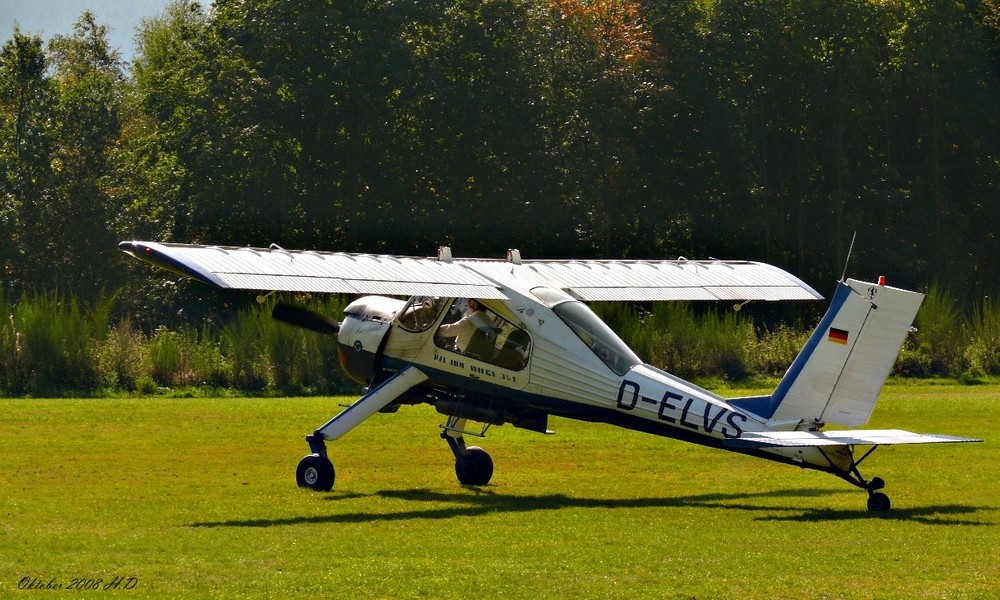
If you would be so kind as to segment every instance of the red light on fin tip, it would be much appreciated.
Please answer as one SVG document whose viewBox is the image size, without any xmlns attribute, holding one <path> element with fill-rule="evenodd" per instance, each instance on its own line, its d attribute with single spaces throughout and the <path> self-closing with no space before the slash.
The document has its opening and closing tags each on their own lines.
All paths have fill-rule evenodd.
<svg viewBox="0 0 1000 600">
<path fill-rule="evenodd" d="M 146 247 L 145 249 L 145 253 L 148 255 L 152 255 L 153 253 L 153 249 L 149 247 Z M 885 279 L 884 278 L 880 278 L 880 280 L 881 282 L 881 279 Z"/>
<path fill-rule="evenodd" d="M 885 286 L 886 284 L 886 277 L 881 275 L 880 275 L 878 279 L 878 285 L 881 286 Z"/>
</svg>

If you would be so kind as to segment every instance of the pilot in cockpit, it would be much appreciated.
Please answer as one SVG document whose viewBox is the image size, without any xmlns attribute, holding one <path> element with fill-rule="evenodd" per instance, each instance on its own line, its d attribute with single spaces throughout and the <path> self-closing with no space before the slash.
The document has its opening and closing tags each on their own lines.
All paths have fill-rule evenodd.
<svg viewBox="0 0 1000 600">
<path fill-rule="evenodd" d="M 489 331 L 493 326 L 483 306 L 475 299 L 468 299 L 466 313 L 458 322 L 442 325 L 435 334 L 437 338 L 455 338 L 455 347 L 459 353 L 465 353 L 476 332 Z"/>
</svg>

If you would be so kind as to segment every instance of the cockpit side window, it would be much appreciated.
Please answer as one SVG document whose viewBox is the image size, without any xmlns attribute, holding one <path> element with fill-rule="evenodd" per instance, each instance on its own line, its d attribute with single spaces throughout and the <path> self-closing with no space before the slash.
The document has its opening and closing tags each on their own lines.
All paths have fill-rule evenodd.
<svg viewBox="0 0 1000 600">
<path fill-rule="evenodd" d="M 446 318 L 435 334 L 435 344 L 440 348 L 456 352 L 465 356 L 504 368 L 517 371 L 523 369 L 527 364 L 531 343 L 529 334 L 515 324 L 500 316 L 475 299 L 456 299 Z"/>
<path fill-rule="evenodd" d="M 612 371 L 619 375 L 625 374 L 631 367 L 642 363 L 641 359 L 602 321 L 583 303 L 558 290 L 547 288 L 535 288 L 531 292 L 550 308 Z"/>
<path fill-rule="evenodd" d="M 413 332 L 424 332 L 435 323 L 440 313 L 447 304 L 447 299 L 427 296 L 413 296 L 406 304 L 400 312 L 397 321 L 403 329 Z"/>
</svg>

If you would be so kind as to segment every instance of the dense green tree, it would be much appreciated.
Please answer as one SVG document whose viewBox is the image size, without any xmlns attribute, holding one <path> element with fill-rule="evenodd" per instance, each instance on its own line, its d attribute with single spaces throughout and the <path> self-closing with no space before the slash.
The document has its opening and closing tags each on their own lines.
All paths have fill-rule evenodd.
<svg viewBox="0 0 1000 600">
<path fill-rule="evenodd" d="M 46 56 L 42 40 L 15 32 L 0 57 L 0 186 L 0 256 L 6 281 L 15 286 L 89 290 L 115 283 L 114 236 L 425 254 L 451 243 L 459 253 L 498 256 L 513 245 L 529 256 L 735 256 L 773 261 L 816 283 L 839 277 L 852 234 L 858 232 L 851 273 L 898 272 L 905 286 L 942 278 L 955 288 L 988 291 L 1000 277 L 991 257 L 1000 247 L 991 225 L 1000 187 L 1000 23 L 996 0 L 805 1 L 589 0 L 216 0 L 209 9 L 188 0 L 178 0 L 138 29 L 138 55 L 127 79 L 101 27 L 86 13 L 70 36 L 55 37 Z"/>
<path fill-rule="evenodd" d="M 994 286 L 998 275 L 991 255 L 999 249 L 990 221 L 996 210 L 1000 185 L 1000 121 L 996 107 L 1000 105 L 1000 70 L 989 55 L 989 47 L 969 5 L 941 0 L 913 0 L 897 7 L 897 26 L 889 35 L 888 76 L 892 78 L 893 126 L 887 135 L 893 149 L 892 163 L 899 172 L 905 205 L 902 236 L 910 260 L 920 266 L 926 278 L 935 273 L 952 273 L 959 285 L 980 288 L 984 285 L 983 273 L 991 272 Z"/>
<path fill-rule="evenodd" d="M 639 4 L 630 0 L 597 0 L 589 2 L 562 0 L 556 3 L 559 14 L 569 22 L 570 31 L 576 34 L 576 44 L 583 50 L 576 56 L 587 61 L 575 70 L 577 77 L 569 83 L 579 104 L 573 142 L 579 146 L 578 154 L 583 161 L 575 166 L 588 176 L 582 179 L 580 188 L 581 206 L 587 217 L 578 229 L 589 234 L 600 255 L 646 255 L 650 249 L 649 231 L 638 226 L 650 216 L 642 209 L 649 204 L 648 176 L 638 156 L 638 142 L 646 135 L 648 111 L 657 104 L 668 102 L 664 84 L 655 76 L 659 50 Z"/>
<path fill-rule="evenodd" d="M 972 283 L 985 268 L 972 255 L 989 236 L 978 217 L 996 198 L 996 105 L 1000 100 L 995 67 L 966 5 L 946 2 L 875 3 L 861 0 L 847 3 L 797 2 L 720 2 L 688 18 L 698 35 L 668 30 L 663 46 L 685 53 L 668 57 L 681 105 L 693 107 L 686 145 L 694 150 L 684 159 L 685 168 L 699 168 L 690 193 L 694 246 L 721 247 L 742 256 L 757 254 L 813 279 L 830 279 L 839 275 L 853 231 L 859 234 L 853 265 L 859 269 L 887 268 L 904 274 L 911 286 L 946 271 L 963 284 Z M 936 40 L 956 39 L 947 49 Z M 671 14 L 693 15 L 675 8 Z"/>
<path fill-rule="evenodd" d="M 119 209 L 118 230 L 126 237 L 162 239 L 196 240 L 191 231 L 194 199 L 198 192 L 197 182 L 190 171 L 206 140 L 201 131 L 212 120 L 206 113 L 205 104 L 211 100 L 207 82 L 208 60 L 205 54 L 207 19 L 198 4 L 180 1 L 169 4 L 162 16 L 142 22 L 137 32 L 137 57 L 132 67 L 133 86 L 127 99 L 122 143 L 113 157 L 117 179 L 115 200 Z"/>
<path fill-rule="evenodd" d="M 107 44 L 107 27 L 97 24 L 92 14 L 86 11 L 76 23 L 72 35 L 55 37 L 50 43 L 54 76 L 60 91 L 55 110 L 55 148 L 52 158 L 55 192 L 51 208 L 53 221 L 48 223 L 54 235 L 49 242 L 46 259 L 57 278 L 57 286 L 71 290 L 85 298 L 96 298 L 101 290 L 115 287 L 118 283 L 110 264 L 115 252 L 115 237 L 111 229 L 112 213 L 105 180 L 108 175 L 108 155 L 120 137 L 121 125 L 122 74 L 118 52 Z"/>
<path fill-rule="evenodd" d="M 0 170 L 3 174 L 3 210 L 0 216 L 3 233 L 3 256 L 5 279 L 21 289 L 72 290 L 84 299 L 95 299 L 102 290 L 117 285 L 110 262 L 114 249 L 110 226 L 109 200 L 103 182 L 107 174 L 107 155 L 120 134 L 119 109 L 122 78 L 116 52 L 107 45 L 106 28 L 97 24 L 90 13 L 84 13 L 75 25 L 73 35 L 53 37 L 49 45 L 50 58 L 44 55 L 40 38 L 24 36 L 15 28 L 14 35 L 4 46 L 0 71 L 2 94 L 4 135 L 0 145 Z"/>
<path fill-rule="evenodd" d="M 13 34 L 0 51 L 0 203 L 0 273 L 5 283 L 16 286 L 40 279 L 47 271 L 44 259 L 53 231 L 45 225 L 51 216 L 49 202 L 52 198 L 51 156 L 53 151 L 51 123 L 56 101 L 56 89 L 47 73 L 47 61 L 40 36 L 27 36 L 15 27 Z"/>
</svg>

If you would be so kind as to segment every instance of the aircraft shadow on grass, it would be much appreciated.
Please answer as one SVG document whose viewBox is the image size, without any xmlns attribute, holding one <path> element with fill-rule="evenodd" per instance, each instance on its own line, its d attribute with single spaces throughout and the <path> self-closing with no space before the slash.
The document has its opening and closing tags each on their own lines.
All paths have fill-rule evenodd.
<svg viewBox="0 0 1000 600">
<path fill-rule="evenodd" d="M 764 521 L 820 522 L 824 521 L 881 519 L 899 521 L 910 521 L 932 525 L 992 525 L 988 522 L 970 518 L 958 519 L 958 515 L 974 515 L 994 508 L 957 505 L 935 505 L 910 508 L 894 508 L 891 512 L 875 514 L 854 510 L 800 508 L 790 505 L 768 506 L 745 501 L 764 498 L 817 497 L 843 493 L 831 490 L 799 489 L 742 493 L 715 493 L 664 498 L 580 498 L 557 494 L 531 496 L 505 495 L 482 489 L 473 488 L 475 493 L 446 493 L 420 489 L 377 492 L 371 496 L 417 502 L 434 502 L 438 507 L 398 512 L 352 512 L 339 514 L 265 519 L 250 519 L 192 523 L 192 527 L 212 528 L 221 527 L 245 527 L 256 528 L 323 523 L 360 523 L 472 517 L 501 513 L 525 513 L 534 511 L 579 508 L 626 509 L 643 508 L 687 508 L 696 507 L 764 513 L 754 519 Z M 365 494 L 336 494 L 329 497 L 334 501 L 362 498 Z"/>
</svg>

